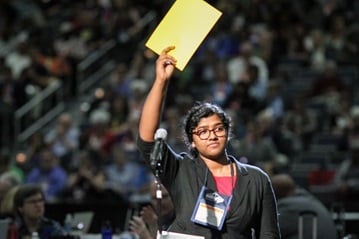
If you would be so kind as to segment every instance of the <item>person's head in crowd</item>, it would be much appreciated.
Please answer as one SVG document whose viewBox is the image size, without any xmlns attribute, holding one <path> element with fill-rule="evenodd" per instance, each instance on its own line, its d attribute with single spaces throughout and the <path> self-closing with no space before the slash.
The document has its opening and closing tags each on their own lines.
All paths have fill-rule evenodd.
<svg viewBox="0 0 359 239">
<path fill-rule="evenodd" d="M 10 217 L 15 217 L 16 213 L 16 209 L 14 205 L 14 197 L 20 185 L 17 185 L 8 190 L 3 196 L 0 207 L 0 215 Z"/>
<path fill-rule="evenodd" d="M 116 128 L 114 127 L 119 127 L 122 125 L 121 124 L 125 123 L 128 117 L 130 109 L 129 106 L 128 99 L 124 96 L 121 94 L 115 94 L 110 103 L 110 111 L 112 116 L 111 119 L 111 127 Z"/>
<path fill-rule="evenodd" d="M 279 95 L 280 95 L 280 94 L 282 90 L 282 86 L 279 80 L 273 80 L 269 82 L 267 92 L 267 97 L 269 100 L 274 98 Z"/>
<path fill-rule="evenodd" d="M 58 117 L 57 124 L 58 133 L 64 133 L 70 129 L 72 125 L 73 121 L 71 114 L 67 113 L 63 113 Z"/>
<path fill-rule="evenodd" d="M 285 239 L 294 238 L 312 238 L 313 230 L 313 219 L 312 215 L 315 215 L 317 222 L 316 228 L 317 234 L 316 239 L 338 239 L 337 232 L 337 228 L 332 217 L 332 214 L 322 201 L 313 194 L 298 184 L 290 174 L 286 173 L 282 173 L 280 174 L 272 175 L 271 178 L 273 188 L 278 201 L 279 224 L 281 233 L 281 238 Z M 302 221 L 302 228 L 299 226 Z M 299 237 L 301 233 L 303 237 Z"/>
<path fill-rule="evenodd" d="M 91 124 L 94 125 L 107 125 L 110 121 L 110 117 L 111 117 L 110 113 L 106 110 L 101 108 L 99 108 L 94 110 L 90 113 L 90 117 L 89 119 Z"/>
<path fill-rule="evenodd" d="M 59 161 L 58 159 L 50 149 L 46 147 L 45 147 L 40 151 L 39 160 L 39 164 L 40 170 L 44 172 L 48 172 L 52 170 L 54 167 L 58 165 Z"/>
<path fill-rule="evenodd" d="M 296 185 L 295 181 L 288 175 L 286 174 L 278 174 L 271 177 L 272 183 L 273 188 L 277 199 L 285 198 L 286 197 L 294 194 L 296 190 Z"/>
<path fill-rule="evenodd" d="M 40 220 L 44 216 L 45 210 L 45 196 L 40 186 L 33 184 L 25 184 L 20 186 L 15 194 L 14 199 L 14 205 L 16 209 L 17 214 L 25 221 L 29 220 L 31 221 L 36 220 Z"/>
<path fill-rule="evenodd" d="M 79 158 L 78 167 L 77 167 L 79 172 L 87 171 L 88 172 L 95 175 L 96 174 L 101 170 L 101 167 L 100 166 L 103 160 L 99 153 L 97 151 L 93 150 L 85 150 L 80 153 Z"/>
<path fill-rule="evenodd" d="M 148 86 L 146 82 L 142 79 L 136 79 L 132 81 L 131 86 L 132 93 L 134 98 L 137 99 L 142 98 L 145 93 L 147 92 L 148 88 Z"/>
<path fill-rule="evenodd" d="M 337 68 L 338 70 L 336 62 L 332 60 L 329 60 L 325 63 L 323 72 L 326 77 L 329 78 L 335 77 L 337 74 Z"/>
<path fill-rule="evenodd" d="M 253 49 L 252 44 L 248 41 L 246 42 L 244 42 L 240 47 L 240 53 L 243 58 L 247 59 L 252 55 Z"/>
<path fill-rule="evenodd" d="M 116 143 L 112 149 L 112 157 L 113 161 L 116 165 L 119 168 L 124 168 L 127 163 L 129 162 L 128 158 L 128 154 L 126 152 L 123 144 L 119 143 Z"/>
</svg>

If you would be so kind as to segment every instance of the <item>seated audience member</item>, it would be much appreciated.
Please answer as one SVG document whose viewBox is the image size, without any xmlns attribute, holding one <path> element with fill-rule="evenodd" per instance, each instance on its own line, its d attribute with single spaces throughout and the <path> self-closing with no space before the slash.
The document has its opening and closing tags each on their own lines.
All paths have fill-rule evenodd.
<svg viewBox="0 0 359 239">
<path fill-rule="evenodd" d="M 279 223 L 282 239 L 291 239 L 298 238 L 299 230 L 298 231 L 299 213 L 306 211 L 310 211 L 317 214 L 317 239 L 338 239 L 338 233 L 330 212 L 321 202 L 307 191 L 297 186 L 292 178 L 286 174 L 278 174 L 271 177 L 274 191 L 277 199 L 277 203 L 279 214 Z M 303 238 L 311 238 L 312 234 L 312 222 L 311 217 L 304 216 Z"/>
<path fill-rule="evenodd" d="M 39 159 L 40 151 L 45 147 L 47 147 L 47 145 L 44 138 L 45 138 L 44 134 L 45 133 L 37 131 L 39 132 L 36 132 L 25 142 L 24 147 L 27 150 L 24 152 L 26 156 L 26 161 L 21 164 L 21 168 L 23 169 L 25 175 L 34 167 L 39 164 Z"/>
<path fill-rule="evenodd" d="M 249 65 L 253 65 L 257 67 L 259 79 L 265 83 L 268 82 L 268 68 L 267 64 L 262 57 L 255 54 L 255 50 L 252 43 L 247 41 L 240 44 L 240 54 L 230 58 L 227 64 L 229 76 L 229 80 L 234 84 L 238 82 L 243 76 L 246 72 L 246 67 Z"/>
<path fill-rule="evenodd" d="M 240 81 L 234 85 L 233 91 L 227 96 L 226 100 L 223 104 L 224 108 L 230 109 L 236 112 L 240 112 L 241 116 L 247 118 L 254 117 L 260 110 L 263 107 L 261 102 L 259 101 L 251 95 L 249 90 L 250 86 L 249 82 Z"/>
<path fill-rule="evenodd" d="M 64 168 L 68 169 L 71 165 L 72 160 L 74 152 L 78 149 L 79 141 L 79 132 L 78 128 L 74 125 L 72 116 L 68 113 L 63 113 L 57 118 L 57 122 L 54 128 L 53 128 L 46 134 L 45 139 L 46 143 L 50 146 L 50 148 L 59 159 L 60 163 Z"/>
<path fill-rule="evenodd" d="M 236 141 L 233 142 L 233 146 L 236 152 L 240 152 L 241 156 L 246 158 L 249 160 L 248 163 L 260 167 L 268 173 L 271 173 L 272 169 L 276 163 L 278 152 L 276 147 L 273 141 L 269 136 L 265 134 L 265 130 L 264 126 L 258 118 L 247 122 L 246 125 L 246 129 L 244 137 L 236 142 Z"/>
<path fill-rule="evenodd" d="M 341 95 L 350 89 L 341 75 L 339 74 L 337 64 L 333 61 L 327 61 L 323 70 L 319 75 L 312 79 L 310 87 L 308 90 L 309 101 L 316 103 L 323 103 L 326 107 L 329 114 L 335 114 L 338 110 L 339 105 L 340 107 L 340 99 Z"/>
<path fill-rule="evenodd" d="M 100 107 L 95 109 L 90 113 L 89 118 L 87 129 L 82 132 L 80 136 L 82 144 L 81 148 L 87 148 L 99 152 L 101 155 L 102 159 L 104 159 L 108 156 L 112 143 L 116 136 L 111 129 L 110 121 L 112 117 L 108 110 Z"/>
<path fill-rule="evenodd" d="M 65 170 L 59 165 L 58 159 L 51 151 L 51 150 L 46 147 L 40 151 L 39 158 L 39 165 L 34 167 L 29 173 L 25 179 L 25 183 L 35 183 L 41 185 L 47 200 L 54 200 L 58 198 L 61 194 L 65 186 L 67 178 L 67 174 Z"/>
<path fill-rule="evenodd" d="M 267 94 L 267 92 L 268 82 L 260 79 L 258 67 L 254 64 L 248 64 L 246 68 L 246 73 L 242 76 L 241 81 L 247 82 L 249 85 L 249 95 L 255 99 L 259 102 L 262 102 L 265 98 Z"/>
<path fill-rule="evenodd" d="M 215 64 L 215 76 L 213 81 L 207 83 L 209 84 L 209 89 L 208 94 L 210 94 L 205 97 L 210 101 L 212 101 L 219 105 L 223 106 L 229 96 L 233 90 L 233 85 L 228 79 L 228 74 L 226 66 L 224 62 L 220 61 Z"/>
<path fill-rule="evenodd" d="M 79 163 L 75 170 L 69 174 L 63 196 L 64 199 L 67 200 L 79 202 L 86 202 L 103 201 L 105 181 L 105 176 L 101 164 L 102 160 L 100 155 L 97 151 L 91 150 L 83 150 L 79 156 Z"/>
<path fill-rule="evenodd" d="M 149 186 L 151 181 L 152 175 L 147 166 L 138 162 L 131 161 L 126 153 L 123 143 L 120 144 L 116 144 L 112 149 L 112 162 L 105 167 L 106 185 L 107 188 L 117 194 L 122 198 L 126 200 L 131 201 L 135 200 L 136 196 L 140 196 L 145 194 L 149 190 Z"/>
<path fill-rule="evenodd" d="M 155 180 L 151 185 L 150 191 L 151 195 L 151 204 L 143 207 L 142 208 L 139 216 L 133 216 L 129 223 L 130 230 L 138 235 L 140 239 L 155 239 L 158 229 L 158 225 L 160 224 L 163 230 L 168 229 L 173 220 L 175 216 L 175 210 L 173 206 L 172 201 L 166 188 L 161 184 L 162 197 L 159 202 L 156 196 L 157 190 L 157 184 Z M 160 212 L 161 216 L 159 218 L 158 213 Z"/>
<path fill-rule="evenodd" d="M 62 227 L 58 222 L 52 219 L 45 217 L 45 195 L 42 190 L 38 185 L 32 184 L 26 184 L 20 186 L 16 192 L 14 196 L 14 206 L 16 210 L 16 221 L 18 228 L 19 238 L 31 238 L 32 233 L 37 232 L 41 239 L 47 239 L 52 237 L 50 236 L 61 236 L 66 234 L 65 230 Z"/>
<path fill-rule="evenodd" d="M 281 119 L 284 115 L 285 107 L 284 109 L 285 105 L 284 99 L 282 95 L 282 86 L 280 80 L 274 79 L 268 83 L 267 92 L 266 96 L 264 100 L 264 108 L 272 114 L 275 119 L 276 120 Z"/>
<path fill-rule="evenodd" d="M 302 150 L 308 150 L 310 145 L 309 144 L 317 131 L 318 126 L 317 116 L 317 112 L 313 109 L 311 109 L 305 106 L 305 99 L 300 96 L 294 98 L 291 106 L 284 116 L 283 119 L 283 132 L 287 135 L 291 135 L 292 141 L 294 145 L 295 143 L 296 152 L 300 152 Z"/>
</svg>

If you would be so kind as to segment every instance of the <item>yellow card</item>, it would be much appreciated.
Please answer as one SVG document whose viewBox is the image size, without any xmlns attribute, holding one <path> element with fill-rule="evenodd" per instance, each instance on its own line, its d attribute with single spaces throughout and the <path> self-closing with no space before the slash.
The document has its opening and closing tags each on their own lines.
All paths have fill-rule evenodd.
<svg viewBox="0 0 359 239">
<path fill-rule="evenodd" d="M 163 49 L 169 46 L 175 46 L 176 48 L 169 53 L 172 56 L 177 60 L 176 68 L 182 71 L 200 45 L 223 13 L 221 12 L 203 0 L 176 0 L 174 3 L 161 21 L 145 44 L 147 47 L 159 55 Z"/>
</svg>

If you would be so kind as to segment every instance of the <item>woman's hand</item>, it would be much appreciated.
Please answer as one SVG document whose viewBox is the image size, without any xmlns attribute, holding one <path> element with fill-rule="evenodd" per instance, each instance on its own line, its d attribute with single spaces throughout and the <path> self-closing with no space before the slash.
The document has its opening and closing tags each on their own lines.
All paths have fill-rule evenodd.
<svg viewBox="0 0 359 239">
<path fill-rule="evenodd" d="M 162 51 L 158 58 L 156 62 L 156 78 L 159 79 L 164 80 L 168 80 L 172 75 L 174 71 L 176 62 L 177 62 L 176 59 L 167 54 L 172 50 L 176 48 L 173 46 L 169 46 Z"/>
</svg>

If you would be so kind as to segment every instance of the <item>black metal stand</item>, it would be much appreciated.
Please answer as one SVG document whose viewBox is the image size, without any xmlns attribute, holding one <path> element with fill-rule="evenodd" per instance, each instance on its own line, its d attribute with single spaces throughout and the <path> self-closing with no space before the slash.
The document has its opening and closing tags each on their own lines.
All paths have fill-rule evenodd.
<svg viewBox="0 0 359 239">
<path fill-rule="evenodd" d="M 162 207 L 162 191 L 161 184 L 158 177 L 156 176 L 156 210 L 157 218 L 158 216 L 157 222 L 158 226 L 158 230 L 160 234 L 161 236 L 162 234 L 162 225 L 163 225 L 161 213 Z"/>
<path fill-rule="evenodd" d="M 156 200 L 156 208 L 157 220 L 158 230 L 161 236 L 162 234 L 162 225 L 163 225 L 161 212 L 162 202 L 162 190 L 160 178 L 160 174 L 162 173 L 162 157 L 160 153 L 157 158 L 154 161 L 152 166 L 153 166 L 155 176 L 156 190 L 155 194 Z"/>
</svg>

